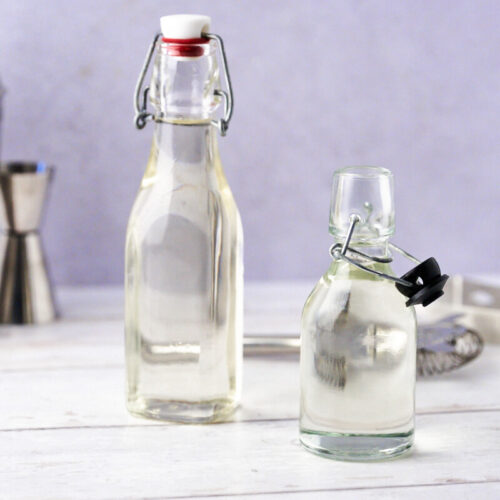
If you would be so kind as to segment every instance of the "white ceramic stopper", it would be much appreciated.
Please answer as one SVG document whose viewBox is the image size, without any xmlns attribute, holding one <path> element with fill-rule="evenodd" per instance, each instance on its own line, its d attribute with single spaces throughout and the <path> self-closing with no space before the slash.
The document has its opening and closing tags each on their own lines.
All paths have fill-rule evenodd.
<svg viewBox="0 0 500 500">
<path fill-rule="evenodd" d="M 211 18 L 209 16 L 185 14 L 180 14 L 178 15 L 174 15 L 164 16 L 160 18 L 161 30 L 164 38 L 175 39 L 186 39 L 201 38 L 203 33 L 206 33 L 210 31 Z"/>
</svg>

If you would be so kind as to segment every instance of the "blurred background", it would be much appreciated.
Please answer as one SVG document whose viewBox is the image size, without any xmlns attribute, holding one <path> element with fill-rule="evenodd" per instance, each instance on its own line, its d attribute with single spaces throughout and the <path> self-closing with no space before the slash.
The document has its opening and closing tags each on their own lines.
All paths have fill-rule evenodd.
<svg viewBox="0 0 500 500">
<path fill-rule="evenodd" d="M 435 1 L 431 2 L 262 0 L 247 2 L 209 1 L 71 0 L 0 0 L 0 76 L 5 87 L 2 159 L 43 160 L 58 167 L 42 233 L 56 284 L 121 284 L 126 222 L 147 160 L 153 127 L 138 131 L 133 126 L 133 89 L 146 52 L 163 14 L 198 13 L 212 16 L 212 30 L 225 39 L 235 94 L 235 114 L 227 137 L 220 139 L 222 159 L 244 223 L 246 276 L 248 280 L 317 279 L 329 263 L 328 214 L 332 171 L 346 165 L 365 164 L 385 166 L 395 173 L 397 228 L 394 241 L 423 259 L 433 254 L 447 273 L 499 272 L 500 216 L 498 159 L 500 155 L 500 1 Z"/>
</svg>

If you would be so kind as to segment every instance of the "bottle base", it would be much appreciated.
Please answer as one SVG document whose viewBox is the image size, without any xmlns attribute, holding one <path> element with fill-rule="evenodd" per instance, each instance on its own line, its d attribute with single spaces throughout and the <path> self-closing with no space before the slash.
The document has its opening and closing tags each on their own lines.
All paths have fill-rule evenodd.
<svg viewBox="0 0 500 500">
<path fill-rule="evenodd" d="M 300 434 L 300 441 L 304 448 L 311 452 L 321 456 L 337 460 L 348 461 L 376 461 L 392 459 L 408 452 L 413 444 L 413 430 L 407 433 L 379 434 L 356 434 L 326 433 L 301 429 Z"/>
<path fill-rule="evenodd" d="M 132 415 L 152 419 L 179 423 L 194 424 L 216 423 L 228 420 L 234 412 L 238 405 L 236 401 L 228 399 L 220 399 L 197 402 L 189 402 L 144 398 L 128 399 L 127 409 Z"/>
</svg>

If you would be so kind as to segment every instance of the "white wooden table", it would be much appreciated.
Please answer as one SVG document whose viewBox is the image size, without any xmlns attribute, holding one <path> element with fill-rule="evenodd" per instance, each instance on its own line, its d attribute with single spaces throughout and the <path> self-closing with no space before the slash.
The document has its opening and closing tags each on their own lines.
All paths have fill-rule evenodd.
<svg viewBox="0 0 500 500">
<path fill-rule="evenodd" d="M 46 327 L 0 327 L 0 499 L 149 499 L 246 495 L 251 498 L 335 498 L 352 500 L 362 498 L 446 498 L 500 499 L 500 345 L 487 345 L 480 359 L 454 373 L 418 381 L 416 446 L 412 454 L 396 461 L 365 464 L 334 462 L 303 451 L 298 442 L 298 361 L 297 356 L 245 358 L 243 404 L 233 422 L 208 426 L 183 426 L 133 418 L 125 411 L 122 308 L 122 295 L 119 289 L 64 289 L 58 292 L 64 318 Z M 300 310 L 311 285 L 298 284 L 248 285 L 246 291 L 246 333 L 297 333 Z"/>
</svg>

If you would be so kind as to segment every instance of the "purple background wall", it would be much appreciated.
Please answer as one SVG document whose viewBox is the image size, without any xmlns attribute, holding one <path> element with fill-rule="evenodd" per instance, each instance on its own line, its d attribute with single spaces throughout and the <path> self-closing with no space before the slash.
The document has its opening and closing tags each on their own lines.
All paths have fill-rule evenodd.
<svg viewBox="0 0 500 500">
<path fill-rule="evenodd" d="M 246 277 L 252 279 L 317 278 L 326 269 L 330 239 L 327 232 L 330 183 L 333 169 L 349 164 L 375 164 L 393 169 L 396 181 L 397 231 L 395 241 L 420 256 L 436 255 L 448 272 L 500 271 L 499 257 L 500 57 L 500 1 L 429 1 L 425 2 L 256 0 L 245 2 L 107 0 L 70 1 L 0 0 L 0 74 L 9 92 L 6 98 L 3 137 L 3 158 L 43 159 L 59 167 L 44 227 L 44 238 L 57 283 L 119 283 L 122 279 L 124 236 L 127 218 L 148 154 L 153 128 L 138 132 L 132 126 L 132 92 L 145 52 L 163 14 L 188 12 L 212 15 L 214 30 L 225 38 L 236 96 L 235 114 L 228 137 L 220 141 L 224 165 L 242 214 L 246 239 Z"/>
</svg>

